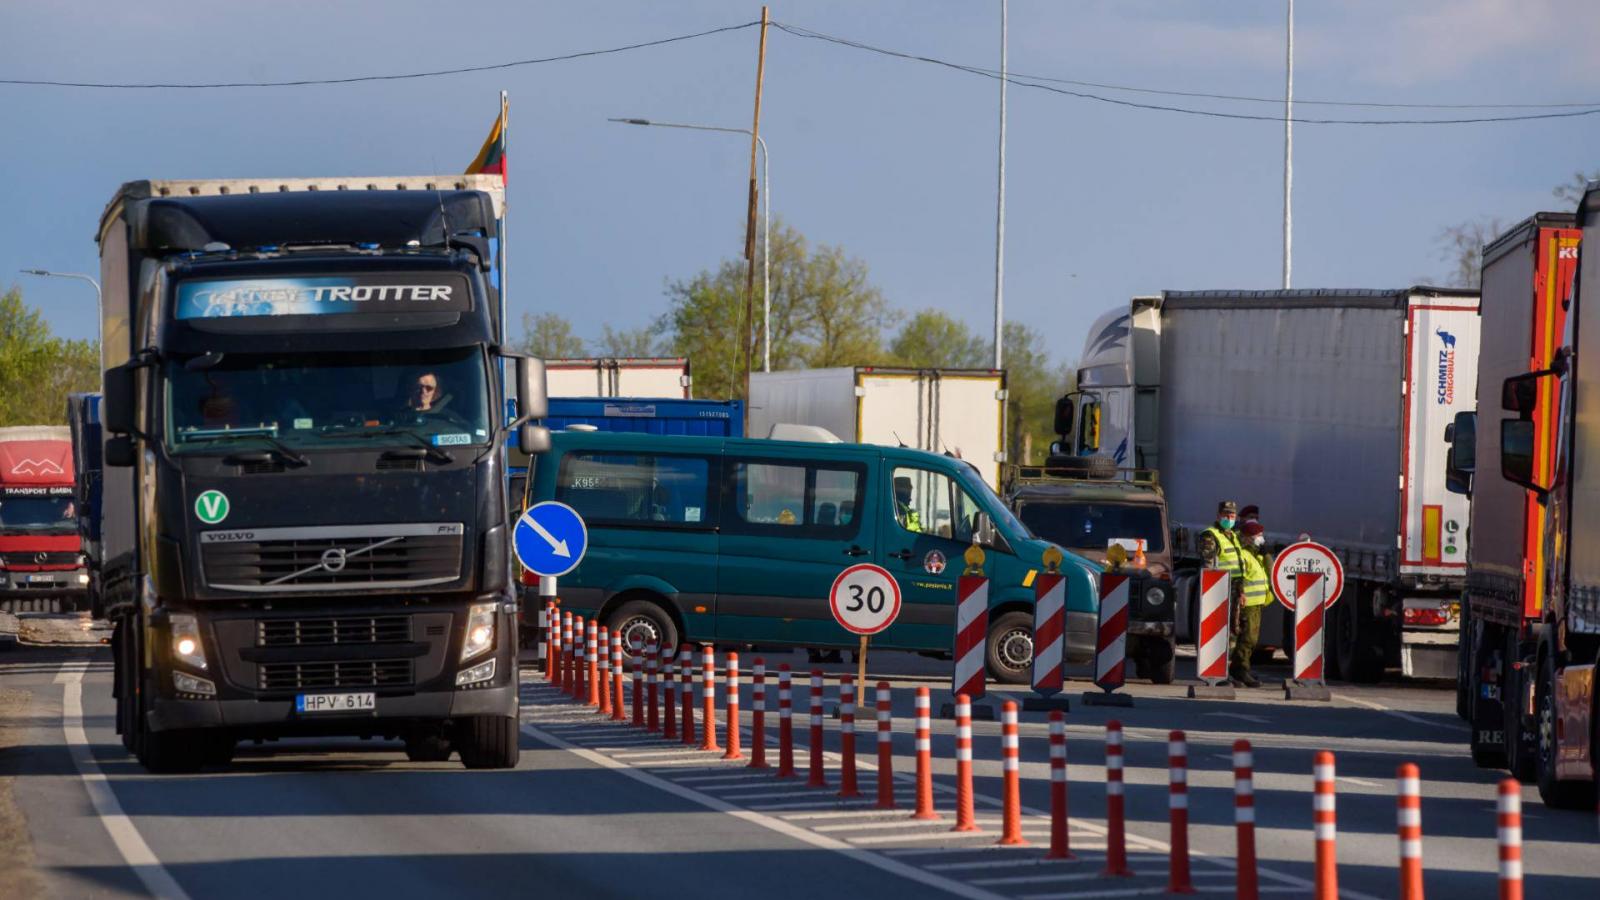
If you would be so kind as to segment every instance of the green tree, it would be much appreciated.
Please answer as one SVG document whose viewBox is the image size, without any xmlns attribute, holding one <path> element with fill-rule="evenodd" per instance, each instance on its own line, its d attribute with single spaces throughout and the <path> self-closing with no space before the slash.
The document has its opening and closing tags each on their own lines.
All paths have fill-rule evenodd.
<svg viewBox="0 0 1600 900">
<path fill-rule="evenodd" d="M 1452 266 L 1443 279 L 1447 286 L 1475 288 L 1480 286 L 1483 247 L 1499 236 L 1507 226 L 1501 218 L 1482 218 L 1442 228 L 1435 239 L 1439 257 Z M 1600 178 L 1600 170 L 1589 173 L 1577 170 L 1568 180 L 1553 187 L 1550 194 L 1568 209 L 1574 209 L 1583 196 L 1588 182 Z"/>
<path fill-rule="evenodd" d="M 990 350 L 991 342 L 973 334 L 966 324 L 941 311 L 923 310 L 911 316 L 896 335 L 889 348 L 893 361 L 900 365 L 922 368 L 960 368 L 986 366 L 992 358 Z"/>
<path fill-rule="evenodd" d="M 657 355 L 657 345 L 659 341 L 659 334 L 655 326 L 646 326 L 634 329 L 615 329 L 609 324 L 604 324 L 601 338 L 595 346 L 595 351 L 598 356 L 617 358 L 643 358 Z"/>
<path fill-rule="evenodd" d="M 580 358 L 586 355 L 585 342 L 574 333 L 572 325 L 568 320 L 556 313 L 542 313 L 538 314 L 524 313 L 522 317 L 523 337 L 520 348 L 524 352 L 543 359 Z"/>
<path fill-rule="evenodd" d="M 13 287 L 0 296 L 0 425 L 65 424 L 65 400 L 68 393 L 99 390 L 99 349 L 93 342 L 60 339 L 53 336 L 41 313 L 24 302 L 19 288 Z"/>
<path fill-rule="evenodd" d="M 1007 459 L 1020 465 L 1042 460 L 1053 437 L 1054 404 L 1059 397 L 1071 389 L 1076 372 L 1068 365 L 1052 365 L 1047 343 L 1042 332 L 1022 323 L 1013 321 L 1004 325 L 1004 364 L 1007 374 Z M 992 353 L 985 358 L 992 364 Z"/>
</svg>

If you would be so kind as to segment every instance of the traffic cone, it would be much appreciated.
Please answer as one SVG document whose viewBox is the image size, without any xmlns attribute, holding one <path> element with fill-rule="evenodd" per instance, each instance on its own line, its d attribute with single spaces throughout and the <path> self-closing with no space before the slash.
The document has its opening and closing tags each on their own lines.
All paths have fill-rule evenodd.
<svg viewBox="0 0 1600 900">
<path fill-rule="evenodd" d="M 1314 764 L 1315 900 L 1339 900 L 1336 855 L 1336 788 L 1335 755 L 1327 751 L 1319 751 L 1315 757 Z"/>
<path fill-rule="evenodd" d="M 1233 747 L 1233 760 L 1235 780 L 1235 809 L 1237 877 L 1236 900 L 1256 900 L 1259 896 L 1257 862 L 1254 827 L 1255 815 L 1253 789 L 1253 755 L 1250 743 L 1246 740 L 1236 740 Z"/>
<path fill-rule="evenodd" d="M 775 776 L 780 778 L 795 777 L 797 773 L 794 764 L 793 746 L 791 672 L 789 664 L 780 664 L 778 689 L 779 699 L 779 766 Z"/>
<path fill-rule="evenodd" d="M 1002 755 L 1003 765 L 1002 834 L 998 844 L 1010 846 L 1024 845 L 1028 843 L 1023 837 L 1021 829 L 1020 772 L 1020 753 L 1018 719 L 1018 706 L 1014 701 L 1008 700 L 1002 703 Z"/>
<path fill-rule="evenodd" d="M 877 718 L 877 809 L 896 809 L 893 779 L 892 708 L 891 704 L 890 683 L 881 680 L 876 686 L 875 695 Z"/>
<path fill-rule="evenodd" d="M 1069 837 L 1067 758 L 1063 710 L 1051 710 L 1049 724 L 1049 750 L 1051 781 L 1051 841 L 1047 859 L 1075 859 L 1070 850 Z"/>
<path fill-rule="evenodd" d="M 956 788 L 956 823 L 951 830 L 958 832 L 974 832 L 980 830 L 975 821 L 972 775 L 972 738 L 970 698 L 965 694 L 957 694 L 955 698 L 957 783 Z"/>
<path fill-rule="evenodd" d="M 737 653 L 729 652 L 726 657 L 725 672 L 725 712 L 724 741 L 726 749 L 722 757 L 726 760 L 742 760 L 739 705 L 740 682 L 738 658 Z"/>
<path fill-rule="evenodd" d="M 824 733 L 823 728 L 823 676 L 820 670 L 813 669 L 811 673 L 810 686 L 810 730 L 809 767 L 807 787 L 827 787 L 823 764 Z"/>
<path fill-rule="evenodd" d="M 855 734 L 855 693 L 854 676 L 846 674 L 841 677 L 840 690 L 841 782 L 841 789 L 837 794 L 842 797 L 852 798 L 860 796 L 857 784 Z"/>
<path fill-rule="evenodd" d="M 1168 893 L 1194 893 L 1190 871 L 1188 840 L 1187 753 L 1185 734 L 1181 731 L 1173 730 L 1169 736 L 1169 790 L 1170 856 Z"/>
<path fill-rule="evenodd" d="M 1102 876 L 1131 877 L 1133 873 L 1128 867 L 1126 854 L 1124 776 L 1124 755 L 1122 725 L 1118 720 L 1110 720 L 1106 726 L 1106 744 L 1107 850 L 1106 865 L 1102 872 Z"/>
<path fill-rule="evenodd" d="M 921 820 L 935 820 L 940 818 L 934 809 L 931 768 L 931 701 L 929 687 L 923 686 L 917 688 L 915 699 L 916 800 L 915 812 L 911 818 Z"/>
<path fill-rule="evenodd" d="M 753 665 L 752 682 L 752 751 L 749 767 L 761 769 L 767 767 L 765 755 L 765 717 L 766 707 L 765 666 L 763 657 L 756 657 Z"/>
<path fill-rule="evenodd" d="M 1423 884 L 1420 773 L 1416 764 L 1404 763 L 1398 769 L 1397 821 L 1400 852 L 1400 900 L 1424 900 Z"/>
</svg>

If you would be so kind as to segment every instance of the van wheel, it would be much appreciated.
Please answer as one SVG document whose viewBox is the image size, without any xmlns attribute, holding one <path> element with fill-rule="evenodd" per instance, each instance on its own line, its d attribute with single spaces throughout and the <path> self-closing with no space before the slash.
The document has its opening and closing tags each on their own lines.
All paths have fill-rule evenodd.
<svg viewBox="0 0 1600 900">
<path fill-rule="evenodd" d="M 608 617 L 607 628 L 613 634 L 621 634 L 624 651 L 631 657 L 641 654 L 645 647 L 653 643 L 660 648 L 677 647 L 679 642 L 678 630 L 670 615 L 658 604 L 645 600 L 632 600 L 622 604 Z"/>
<path fill-rule="evenodd" d="M 990 676 L 999 683 L 1010 684 L 1029 684 L 1033 657 L 1033 644 L 1032 617 L 1025 613 L 1016 611 L 1003 614 L 991 622 L 986 643 L 986 664 Z"/>
<path fill-rule="evenodd" d="M 518 719 L 514 717 L 496 716 L 473 716 L 459 722 L 459 731 L 455 743 L 464 766 L 469 769 L 498 769 L 515 768 L 520 758 Z"/>
</svg>

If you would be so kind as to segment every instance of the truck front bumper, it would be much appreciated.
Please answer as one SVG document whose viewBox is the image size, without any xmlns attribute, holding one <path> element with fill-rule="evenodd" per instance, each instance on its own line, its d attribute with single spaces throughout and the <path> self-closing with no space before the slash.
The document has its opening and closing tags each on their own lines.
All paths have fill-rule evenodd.
<svg viewBox="0 0 1600 900">
<path fill-rule="evenodd" d="M 34 596 L 62 596 L 86 594 L 89 586 L 89 576 L 85 568 L 21 571 L 6 570 L 0 571 L 0 598 L 10 598 Z"/>
<path fill-rule="evenodd" d="M 147 724 L 151 731 L 191 728 L 230 728 L 268 732 L 275 736 L 328 735 L 358 736 L 404 733 L 412 722 L 474 716 L 515 716 L 520 708 L 516 683 L 496 687 L 426 692 L 400 696 L 377 696 L 375 711 L 353 715 L 296 713 L 294 700 L 216 700 L 156 699 L 147 713 Z"/>
</svg>

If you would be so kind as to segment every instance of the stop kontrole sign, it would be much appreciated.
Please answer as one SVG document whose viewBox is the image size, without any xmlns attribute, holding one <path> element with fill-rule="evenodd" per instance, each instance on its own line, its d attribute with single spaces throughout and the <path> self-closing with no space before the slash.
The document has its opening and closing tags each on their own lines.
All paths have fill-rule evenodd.
<svg viewBox="0 0 1600 900">
<path fill-rule="evenodd" d="M 863 563 L 848 567 L 837 576 L 830 592 L 830 606 L 835 619 L 845 630 L 864 636 L 878 633 L 893 624 L 901 609 L 901 592 L 893 576 L 885 569 L 876 565 Z"/>
<path fill-rule="evenodd" d="M 1332 551 L 1327 547 L 1312 541 L 1301 541 L 1286 547 L 1274 560 L 1271 571 L 1271 587 L 1279 602 L 1292 612 L 1294 608 L 1295 586 L 1296 575 L 1302 573 L 1321 574 L 1327 587 L 1325 608 L 1332 606 L 1342 592 L 1344 577 L 1342 565 Z"/>
</svg>

